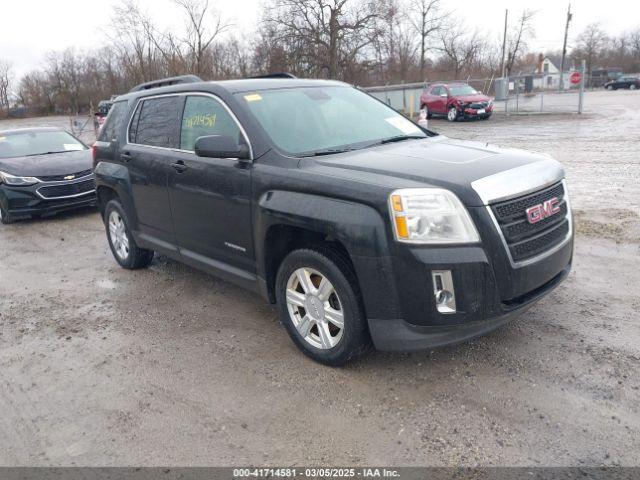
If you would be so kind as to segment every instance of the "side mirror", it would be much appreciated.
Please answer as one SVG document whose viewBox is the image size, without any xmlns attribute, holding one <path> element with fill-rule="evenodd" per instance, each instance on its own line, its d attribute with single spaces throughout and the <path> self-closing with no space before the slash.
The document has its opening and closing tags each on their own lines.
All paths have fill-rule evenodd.
<svg viewBox="0 0 640 480">
<path fill-rule="evenodd" d="M 195 145 L 195 154 L 200 157 L 219 158 L 232 158 L 242 160 L 246 160 L 250 159 L 250 152 L 248 146 L 244 144 L 239 144 L 233 137 L 222 135 L 211 135 L 197 138 Z"/>
</svg>

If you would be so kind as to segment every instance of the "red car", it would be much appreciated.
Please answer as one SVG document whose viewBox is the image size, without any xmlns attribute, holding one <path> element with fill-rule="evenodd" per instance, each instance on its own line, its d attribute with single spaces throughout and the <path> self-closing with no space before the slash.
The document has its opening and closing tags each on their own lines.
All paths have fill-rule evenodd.
<svg viewBox="0 0 640 480">
<path fill-rule="evenodd" d="M 452 122 L 464 118 L 474 118 L 487 119 L 491 116 L 493 109 L 493 103 L 491 98 L 477 91 L 468 84 L 460 83 L 453 84 L 435 84 L 428 87 L 422 94 L 420 98 L 421 108 L 426 108 L 429 119 L 433 115 L 442 115 Z"/>
</svg>

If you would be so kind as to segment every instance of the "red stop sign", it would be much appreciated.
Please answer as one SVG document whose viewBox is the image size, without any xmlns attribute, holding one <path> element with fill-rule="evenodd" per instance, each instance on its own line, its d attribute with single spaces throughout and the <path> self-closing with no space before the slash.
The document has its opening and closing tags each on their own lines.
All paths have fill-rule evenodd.
<svg viewBox="0 0 640 480">
<path fill-rule="evenodd" d="M 570 82 L 573 84 L 579 84 L 581 81 L 582 76 L 580 72 L 573 72 L 570 76 Z"/>
</svg>

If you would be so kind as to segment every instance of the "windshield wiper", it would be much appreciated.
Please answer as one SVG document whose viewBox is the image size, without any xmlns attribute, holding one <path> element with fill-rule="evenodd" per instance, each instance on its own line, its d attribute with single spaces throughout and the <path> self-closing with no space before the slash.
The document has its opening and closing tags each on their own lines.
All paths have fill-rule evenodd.
<svg viewBox="0 0 640 480">
<path fill-rule="evenodd" d="M 344 149 L 332 149 L 320 150 L 301 155 L 301 157 L 305 157 L 322 156 L 342 153 L 349 152 L 355 150 L 354 148 L 346 148 Z"/>
<path fill-rule="evenodd" d="M 426 136 L 410 135 L 400 135 L 391 137 L 382 140 L 375 144 L 385 144 L 414 139 L 420 139 L 427 138 Z"/>
<path fill-rule="evenodd" d="M 61 151 L 49 151 L 40 153 L 36 153 L 32 154 L 24 155 L 26 157 L 35 156 L 52 154 L 63 153 L 69 152 L 74 150 L 65 150 Z"/>
</svg>

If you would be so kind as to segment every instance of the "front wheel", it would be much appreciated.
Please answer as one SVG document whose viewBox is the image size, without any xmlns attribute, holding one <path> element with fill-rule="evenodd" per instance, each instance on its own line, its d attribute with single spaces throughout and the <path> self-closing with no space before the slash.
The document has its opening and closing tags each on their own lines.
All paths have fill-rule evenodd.
<svg viewBox="0 0 640 480">
<path fill-rule="evenodd" d="M 283 261 L 279 269 L 276 280 L 276 297 L 282 322 L 291 338 L 301 351 L 314 360 L 330 366 L 340 366 L 369 349 L 370 341 L 364 312 L 361 304 L 356 276 L 349 264 L 340 254 L 328 248 L 321 247 L 316 249 L 302 249 L 291 252 Z"/>
<path fill-rule="evenodd" d="M 152 250 L 143 249 L 137 246 L 129 228 L 129 223 L 123 208 L 118 200 L 111 200 L 106 204 L 104 215 L 105 226 L 109 244 L 114 257 L 121 267 L 128 269 L 138 269 L 147 267 L 152 261 L 154 254 Z"/>
<path fill-rule="evenodd" d="M 0 223 L 3 224 L 9 224 L 13 222 L 13 220 L 10 216 L 8 212 L 3 208 L 1 204 L 0 205 Z"/>
<path fill-rule="evenodd" d="M 451 122 L 455 122 L 457 120 L 458 116 L 458 111 L 456 107 L 450 107 L 447 113 L 447 120 Z"/>
<path fill-rule="evenodd" d="M 609 85 L 605 87 L 607 90 L 612 90 L 613 88 L 613 86 L 611 85 Z"/>
<path fill-rule="evenodd" d="M 631 90 L 635 90 L 637 88 L 635 84 L 631 84 L 630 87 Z"/>
</svg>

